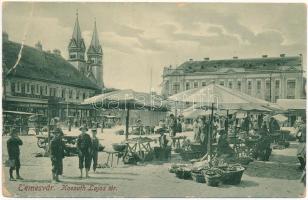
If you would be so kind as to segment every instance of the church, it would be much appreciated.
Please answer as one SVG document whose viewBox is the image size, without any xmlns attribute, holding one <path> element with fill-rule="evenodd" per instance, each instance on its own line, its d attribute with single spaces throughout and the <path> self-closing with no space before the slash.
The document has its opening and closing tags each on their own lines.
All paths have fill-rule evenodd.
<svg viewBox="0 0 308 200">
<path fill-rule="evenodd" d="M 99 41 L 97 29 L 96 24 L 96 20 L 94 23 L 94 27 L 91 42 L 87 50 L 86 51 L 86 46 L 84 40 L 82 36 L 78 18 L 78 13 L 76 13 L 76 19 L 73 31 L 72 37 L 70 40 L 68 47 L 69 56 L 68 61 L 82 74 L 89 78 L 93 82 L 99 86 L 99 87 L 104 88 L 103 77 L 103 52 L 102 47 Z M 85 53 L 87 53 L 87 60 L 85 57 Z"/>
</svg>

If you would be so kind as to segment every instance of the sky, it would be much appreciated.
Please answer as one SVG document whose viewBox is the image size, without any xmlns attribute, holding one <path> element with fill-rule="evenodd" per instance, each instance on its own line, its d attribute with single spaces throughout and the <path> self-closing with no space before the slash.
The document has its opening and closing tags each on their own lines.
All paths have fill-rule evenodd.
<svg viewBox="0 0 308 200">
<path fill-rule="evenodd" d="M 77 9 L 83 38 L 87 47 L 89 46 L 94 25 L 94 18 L 96 20 L 99 38 L 103 48 L 103 79 L 106 86 L 121 89 L 133 89 L 137 91 L 148 92 L 151 88 L 160 94 L 163 68 L 171 65 L 175 67 L 190 59 L 201 60 L 206 57 L 212 59 L 228 59 L 233 57 L 246 58 L 260 57 L 265 54 L 271 57 L 276 57 L 283 53 L 287 55 L 294 56 L 302 53 L 306 59 L 306 4 L 276 4 L 210 3 L 86 3 L 51 2 L 47 3 L 5 2 L 3 6 L 3 30 L 7 32 L 10 40 L 18 42 L 24 41 L 28 46 L 34 46 L 37 41 L 41 41 L 45 50 L 59 49 L 64 58 L 68 57 L 67 47 L 73 31 Z"/>
</svg>

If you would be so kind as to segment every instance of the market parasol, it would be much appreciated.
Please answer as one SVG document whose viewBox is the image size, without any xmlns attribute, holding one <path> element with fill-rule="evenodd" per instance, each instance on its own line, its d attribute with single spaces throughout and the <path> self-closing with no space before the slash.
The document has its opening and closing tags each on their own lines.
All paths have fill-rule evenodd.
<svg viewBox="0 0 308 200">
<path fill-rule="evenodd" d="M 272 116 L 273 118 L 280 122 L 284 122 L 288 120 L 288 119 L 285 115 L 281 114 L 277 114 L 277 115 Z"/>
<path fill-rule="evenodd" d="M 210 122 L 211 126 L 209 126 L 209 140 L 208 151 L 211 159 L 212 147 L 211 146 L 212 131 L 213 119 L 214 107 L 219 110 L 232 110 L 255 111 L 271 111 L 267 108 L 271 108 L 271 104 L 264 100 L 256 98 L 235 90 L 213 83 L 212 83 L 207 86 L 190 90 L 185 91 L 174 95 L 168 98 L 170 100 L 184 102 L 189 102 L 197 105 L 201 108 L 211 108 L 211 118 Z"/>
<path fill-rule="evenodd" d="M 167 111 L 169 106 L 163 101 L 163 97 L 158 95 L 134 91 L 130 89 L 125 90 L 119 90 L 103 94 L 98 95 L 84 100 L 83 104 L 89 104 L 95 107 L 101 107 L 109 109 L 123 109 L 127 111 L 126 120 L 126 130 L 125 134 L 127 140 L 128 139 L 129 117 L 129 111 L 133 109 L 134 110 L 138 110 L 147 109 L 154 110 Z"/>
</svg>

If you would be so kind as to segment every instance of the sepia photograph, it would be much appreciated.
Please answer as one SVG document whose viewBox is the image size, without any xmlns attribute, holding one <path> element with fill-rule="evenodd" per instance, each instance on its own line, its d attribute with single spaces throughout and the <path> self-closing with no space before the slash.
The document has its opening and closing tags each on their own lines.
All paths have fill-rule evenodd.
<svg viewBox="0 0 308 200">
<path fill-rule="evenodd" d="M 2 1 L 2 9 L 2 193 L 2 197 L 25 198 L 45 197 L 58 198 L 104 198 L 109 197 L 142 198 L 306 198 L 306 101 L 307 45 L 307 3 L 283 3 L 195 2 L 70 2 Z"/>
</svg>

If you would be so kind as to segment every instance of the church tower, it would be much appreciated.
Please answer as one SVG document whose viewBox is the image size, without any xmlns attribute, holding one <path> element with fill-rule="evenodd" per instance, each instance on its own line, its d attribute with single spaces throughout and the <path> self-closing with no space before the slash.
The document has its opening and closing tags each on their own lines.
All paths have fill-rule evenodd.
<svg viewBox="0 0 308 200">
<path fill-rule="evenodd" d="M 78 70 L 82 73 L 84 74 L 86 71 L 85 52 L 85 44 L 81 34 L 81 30 L 79 25 L 78 14 L 78 10 L 76 14 L 76 19 L 73 32 L 72 37 L 68 46 L 69 57 L 68 61 Z"/>
<path fill-rule="evenodd" d="M 98 36 L 96 24 L 96 19 L 94 23 L 94 28 L 92 37 L 90 45 L 87 51 L 87 61 L 89 69 L 89 71 L 93 77 L 93 78 L 97 85 L 101 86 L 102 88 L 104 87 L 103 78 L 103 54 L 102 47 L 100 44 Z"/>
</svg>

